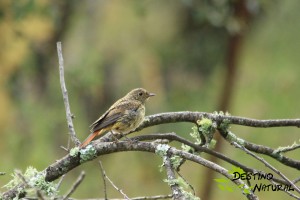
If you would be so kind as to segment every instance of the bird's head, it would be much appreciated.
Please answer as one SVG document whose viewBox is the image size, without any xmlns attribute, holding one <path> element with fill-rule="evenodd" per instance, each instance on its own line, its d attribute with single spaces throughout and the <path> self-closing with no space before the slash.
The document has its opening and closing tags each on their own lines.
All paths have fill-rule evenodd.
<svg viewBox="0 0 300 200">
<path fill-rule="evenodd" d="M 150 97 L 155 96 L 155 94 L 153 93 L 151 93 L 146 90 L 142 88 L 136 88 L 129 92 L 126 96 L 126 98 L 134 100 L 137 100 L 143 103 Z"/>
</svg>

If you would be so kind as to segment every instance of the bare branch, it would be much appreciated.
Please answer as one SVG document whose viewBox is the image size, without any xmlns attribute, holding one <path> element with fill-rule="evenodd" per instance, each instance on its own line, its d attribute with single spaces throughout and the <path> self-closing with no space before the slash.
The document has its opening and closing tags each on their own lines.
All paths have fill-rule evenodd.
<svg viewBox="0 0 300 200">
<path fill-rule="evenodd" d="M 67 90 L 66 87 L 64 77 L 64 64 L 62 52 L 62 47 L 61 42 L 57 42 L 57 48 L 59 63 L 59 71 L 61 88 L 64 102 L 66 112 L 66 116 L 69 130 L 69 133 L 72 140 L 75 145 L 78 146 L 80 145 L 80 142 L 76 136 L 76 135 L 74 127 L 72 120 L 73 115 L 72 114 L 70 108 Z"/>
<path fill-rule="evenodd" d="M 67 200 L 74 192 L 76 189 L 80 184 L 83 180 L 85 176 L 85 172 L 83 171 L 82 171 L 77 179 L 71 188 L 66 194 L 63 199 L 63 200 Z"/>
<path fill-rule="evenodd" d="M 124 198 L 128 200 L 131 199 L 121 190 L 123 189 L 119 189 L 108 176 L 107 176 L 105 171 L 102 165 L 101 161 L 99 161 L 99 165 L 101 169 L 103 175 L 105 179 L 107 179 L 114 188 L 123 195 Z"/>
<path fill-rule="evenodd" d="M 178 176 L 180 176 L 182 178 L 192 191 L 194 196 L 195 196 L 196 192 L 195 194 L 195 189 L 194 188 L 184 177 L 184 175 L 183 177 L 181 173 L 178 172 L 180 171 L 177 171 Z"/>
<path fill-rule="evenodd" d="M 257 153 L 264 154 L 273 158 L 285 165 L 295 168 L 299 170 L 300 168 L 300 161 L 289 158 L 281 154 L 277 151 L 269 147 L 262 145 L 255 144 L 247 141 L 238 137 L 233 133 L 231 131 L 219 129 L 218 130 L 225 139 L 230 143 L 235 142 L 239 143 L 239 141 L 242 141 L 244 147 L 249 150 Z"/>
<path fill-rule="evenodd" d="M 103 186 L 104 195 L 104 199 L 107 200 L 108 199 L 107 195 L 107 191 L 106 187 L 107 189 L 105 174 L 103 166 L 101 160 L 98 161 L 100 166 L 102 178 L 103 179 L 103 183 L 104 187 Z"/>
<path fill-rule="evenodd" d="M 296 178 L 294 181 L 293 179 L 293 183 L 295 183 L 295 184 L 300 181 L 300 177 Z"/>
<path fill-rule="evenodd" d="M 300 198 L 300 197 L 295 195 L 289 191 L 285 190 L 281 190 L 286 193 L 290 196 L 294 198 L 299 200 Z M 269 181 L 273 184 L 276 185 L 280 185 L 274 181 L 275 180 L 270 179 Z"/>
<path fill-rule="evenodd" d="M 61 185 L 63 180 L 64 180 L 66 174 L 64 174 L 64 176 L 63 174 L 57 184 L 56 189 L 58 191 Z"/>
<path fill-rule="evenodd" d="M 300 189 L 290 180 L 282 173 L 266 161 L 262 158 L 256 155 L 244 147 L 235 142 L 231 143 L 236 147 L 244 151 L 248 154 L 250 155 L 261 162 L 266 166 L 276 173 L 289 183 L 298 193 L 300 193 Z"/>
</svg>

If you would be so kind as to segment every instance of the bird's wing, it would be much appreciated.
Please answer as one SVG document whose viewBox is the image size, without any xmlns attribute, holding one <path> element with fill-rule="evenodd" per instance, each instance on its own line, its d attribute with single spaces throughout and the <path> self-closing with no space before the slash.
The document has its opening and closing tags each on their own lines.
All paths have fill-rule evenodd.
<svg viewBox="0 0 300 200">
<path fill-rule="evenodd" d="M 112 107 L 97 120 L 91 125 L 91 132 L 95 132 L 99 130 L 107 127 L 113 124 L 119 120 L 121 118 L 128 113 L 128 110 L 136 110 L 139 106 L 140 105 L 135 102 L 131 102 L 125 101 L 124 102 L 120 102 L 116 105 L 110 106 Z"/>
</svg>

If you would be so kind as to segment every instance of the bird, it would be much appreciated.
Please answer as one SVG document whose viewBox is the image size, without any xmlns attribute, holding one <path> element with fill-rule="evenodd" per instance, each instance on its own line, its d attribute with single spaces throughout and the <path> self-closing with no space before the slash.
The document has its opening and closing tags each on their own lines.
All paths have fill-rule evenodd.
<svg viewBox="0 0 300 200">
<path fill-rule="evenodd" d="M 144 119 L 145 113 L 145 102 L 151 97 L 156 95 L 151 93 L 146 90 L 142 88 L 137 88 L 132 90 L 123 97 L 115 102 L 110 108 L 93 123 L 91 125 L 91 132 L 89 136 L 81 143 L 80 148 L 87 146 L 96 136 L 100 136 L 109 131 L 113 132 L 113 134 L 119 133 L 124 135 L 136 129 L 141 123 Z"/>
</svg>

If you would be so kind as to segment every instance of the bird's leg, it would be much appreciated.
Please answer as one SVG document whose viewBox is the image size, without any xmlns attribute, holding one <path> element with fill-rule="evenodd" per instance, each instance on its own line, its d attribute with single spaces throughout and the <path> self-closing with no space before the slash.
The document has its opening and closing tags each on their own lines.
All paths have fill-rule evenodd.
<svg viewBox="0 0 300 200">
<path fill-rule="evenodd" d="M 112 135 L 113 141 L 113 142 L 117 143 L 115 142 L 119 142 L 119 140 L 115 135 L 113 131 L 110 131 L 111 135 Z"/>
</svg>

